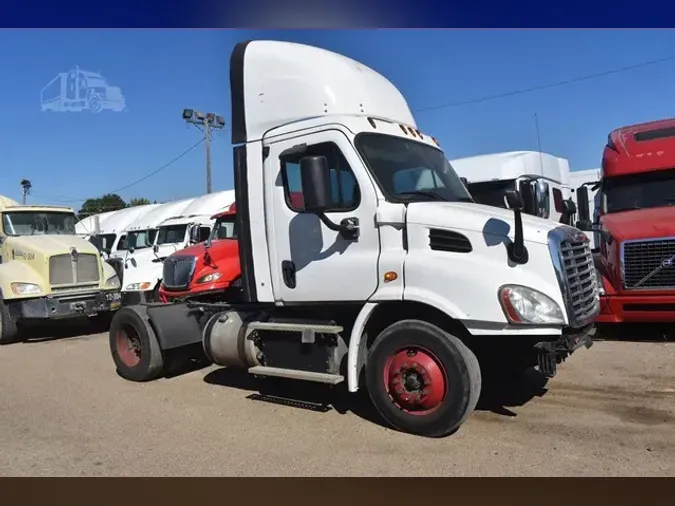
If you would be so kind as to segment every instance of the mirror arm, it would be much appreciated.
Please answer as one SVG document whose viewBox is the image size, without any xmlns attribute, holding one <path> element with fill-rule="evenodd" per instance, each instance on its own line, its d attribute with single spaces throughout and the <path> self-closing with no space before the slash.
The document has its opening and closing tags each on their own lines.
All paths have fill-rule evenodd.
<svg viewBox="0 0 675 506">
<path fill-rule="evenodd" d="M 343 220 L 343 223 L 346 221 L 348 223 L 346 224 L 337 224 L 333 222 L 323 213 L 318 213 L 317 215 L 323 224 L 328 228 L 333 231 L 340 233 L 344 239 L 354 239 L 358 238 L 359 234 L 359 230 L 358 225 L 351 221 Z"/>
<path fill-rule="evenodd" d="M 529 256 L 527 249 L 524 243 L 522 219 L 522 211 L 519 209 L 514 209 L 514 241 L 508 245 L 507 249 L 509 257 L 514 263 L 522 265 L 528 262 Z"/>
</svg>

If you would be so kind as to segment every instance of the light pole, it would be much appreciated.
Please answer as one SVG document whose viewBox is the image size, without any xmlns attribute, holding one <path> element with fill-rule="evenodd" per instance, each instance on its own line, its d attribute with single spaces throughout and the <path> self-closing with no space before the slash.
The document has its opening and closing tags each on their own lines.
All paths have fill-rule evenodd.
<svg viewBox="0 0 675 506">
<path fill-rule="evenodd" d="M 194 124 L 205 134 L 206 156 L 206 193 L 211 194 L 211 158 L 210 154 L 211 136 L 211 131 L 213 128 L 222 129 L 225 125 L 225 121 L 222 116 L 211 113 L 204 113 L 191 109 L 184 109 L 182 115 L 183 119 L 188 123 Z"/>
</svg>

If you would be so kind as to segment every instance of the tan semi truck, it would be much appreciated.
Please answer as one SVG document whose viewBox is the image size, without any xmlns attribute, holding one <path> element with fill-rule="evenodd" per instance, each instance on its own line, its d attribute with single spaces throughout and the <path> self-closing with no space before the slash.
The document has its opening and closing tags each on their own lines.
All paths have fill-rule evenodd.
<svg viewBox="0 0 675 506">
<path fill-rule="evenodd" d="M 76 235 L 75 229 L 76 216 L 72 209 L 63 207 L 21 205 L 10 199 L 0 196 L 0 344 L 7 344 L 21 339 L 21 326 L 28 321 L 43 321 L 81 316 L 108 315 L 120 307 L 120 283 L 114 267 L 102 260 L 96 246 Z"/>
</svg>

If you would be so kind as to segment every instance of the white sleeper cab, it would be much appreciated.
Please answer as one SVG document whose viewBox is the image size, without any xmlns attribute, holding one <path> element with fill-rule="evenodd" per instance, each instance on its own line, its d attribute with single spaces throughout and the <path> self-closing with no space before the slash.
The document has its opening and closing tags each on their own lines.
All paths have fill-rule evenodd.
<svg viewBox="0 0 675 506">
<path fill-rule="evenodd" d="M 522 197 L 515 188 L 505 193 L 510 210 L 476 204 L 433 137 L 419 130 L 403 95 L 384 77 L 357 61 L 322 49 L 288 42 L 250 41 L 235 47 L 230 64 L 236 220 L 242 278 L 242 298 L 207 304 L 187 299 L 171 304 L 136 305 L 122 308 L 111 324 L 110 348 L 118 374 L 131 381 L 147 381 L 164 375 L 164 356 L 172 350 L 198 346 L 213 364 L 242 368 L 257 376 L 288 378 L 344 386 L 350 393 L 365 388 L 381 416 L 396 429 L 435 438 L 455 432 L 474 409 L 480 395 L 482 374 L 490 367 L 519 370 L 536 365 L 543 375 L 554 376 L 560 363 L 581 346 L 590 347 L 594 318 L 599 309 L 598 289 L 587 237 L 575 228 L 521 213 Z"/>
</svg>

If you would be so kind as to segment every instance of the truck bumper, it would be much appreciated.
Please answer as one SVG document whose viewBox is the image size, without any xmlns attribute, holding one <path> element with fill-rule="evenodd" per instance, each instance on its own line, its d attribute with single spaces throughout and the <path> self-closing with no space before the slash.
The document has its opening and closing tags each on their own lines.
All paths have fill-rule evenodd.
<svg viewBox="0 0 675 506">
<path fill-rule="evenodd" d="M 596 323 L 670 323 L 675 322 L 675 295 L 650 295 L 643 294 L 626 296 L 618 295 L 606 295 L 600 297 L 601 307 L 600 313 L 596 319 Z"/>
<path fill-rule="evenodd" d="M 551 341 L 542 341 L 535 344 L 535 349 L 537 353 L 537 363 L 539 371 L 543 374 L 549 377 L 554 377 L 557 372 L 557 365 L 563 362 L 573 353 L 582 347 L 589 348 L 594 344 L 592 338 L 596 330 L 595 326 L 592 324 L 580 329 L 565 329 L 562 335 Z"/>
<path fill-rule="evenodd" d="M 89 316 L 104 312 L 117 310 L 120 306 L 120 291 L 99 291 L 74 294 L 52 295 L 45 297 L 34 299 L 17 301 L 12 303 L 12 309 L 19 318 L 26 319 L 63 319 L 78 316 Z"/>
<path fill-rule="evenodd" d="M 123 306 L 128 306 L 137 305 L 145 303 L 156 302 L 154 299 L 154 290 L 148 290 L 146 291 L 131 291 L 121 292 L 121 302 Z"/>
</svg>

